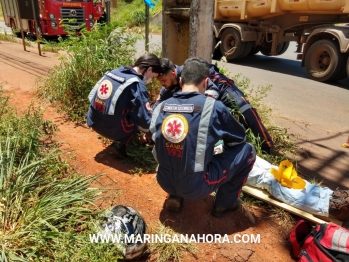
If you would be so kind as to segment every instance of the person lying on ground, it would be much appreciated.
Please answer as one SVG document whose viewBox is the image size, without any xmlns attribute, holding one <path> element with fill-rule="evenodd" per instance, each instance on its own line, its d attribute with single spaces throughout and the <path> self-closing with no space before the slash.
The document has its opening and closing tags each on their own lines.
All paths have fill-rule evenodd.
<svg viewBox="0 0 349 262">
<path fill-rule="evenodd" d="M 265 153 L 270 154 L 270 151 L 273 145 L 272 139 L 262 122 L 255 108 L 254 109 L 245 97 L 244 93 L 235 85 L 233 80 L 230 79 L 223 74 L 219 72 L 219 70 L 216 66 L 211 64 L 210 67 L 209 83 L 207 88 L 205 94 L 221 101 L 229 108 L 232 108 L 232 103 L 236 104 L 242 116 L 238 119 L 246 129 L 250 128 L 255 137 L 260 137 L 262 141 L 262 149 Z M 153 109 L 161 102 L 173 96 L 173 94 L 181 90 L 179 82 L 183 67 L 175 65 L 167 58 L 160 58 L 161 63 L 164 71 L 157 77 L 162 86 L 158 99 L 153 105 Z"/>
<path fill-rule="evenodd" d="M 162 189 L 169 194 L 164 204 L 164 208 L 170 211 L 180 212 L 182 208 L 184 199 L 192 200 L 203 198 L 215 191 L 216 193 L 211 214 L 216 217 L 221 217 L 230 212 L 238 210 L 240 202 L 238 199 L 244 184 L 255 160 L 256 153 L 254 147 L 246 141 L 245 129 L 232 115 L 222 102 L 204 95 L 209 79 L 209 64 L 204 59 L 197 57 L 186 59 L 181 74 L 181 90 L 173 94 L 173 96 L 157 105 L 153 112 L 150 130 L 154 143 L 153 154 L 158 163 L 157 180 Z M 215 145 L 218 140 L 223 140 L 225 149 L 222 154 L 215 156 L 213 150 Z"/>
<path fill-rule="evenodd" d="M 146 133 L 148 131 L 151 119 L 151 108 L 149 102 L 148 92 L 146 86 L 153 78 L 158 76 L 162 69 L 159 58 L 153 54 L 145 54 L 138 58 L 134 65 L 127 67 L 122 66 L 106 73 L 96 84 L 91 91 L 88 97 L 90 102 L 90 106 L 86 116 L 88 126 L 102 136 L 114 141 L 111 147 L 118 157 L 123 159 L 127 158 L 126 147 L 133 136 L 140 130 Z"/>
<path fill-rule="evenodd" d="M 278 169 L 278 167 L 274 166 L 265 160 L 257 156 L 253 168 L 249 174 L 246 184 L 258 188 L 264 189 L 274 197 L 282 202 L 290 205 L 315 215 L 323 216 L 327 217 L 331 215 L 342 221 L 349 218 L 349 190 L 343 190 L 337 189 L 333 191 L 327 187 L 323 187 L 309 182 L 303 179 L 306 183 L 304 189 L 296 189 L 283 186 L 274 176 L 271 172 L 271 168 Z"/>
</svg>

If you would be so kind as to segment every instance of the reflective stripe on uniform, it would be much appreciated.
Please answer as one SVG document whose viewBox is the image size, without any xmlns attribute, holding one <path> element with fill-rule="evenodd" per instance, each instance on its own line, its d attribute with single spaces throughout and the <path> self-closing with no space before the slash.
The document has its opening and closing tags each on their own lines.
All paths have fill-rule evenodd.
<svg viewBox="0 0 349 262">
<path fill-rule="evenodd" d="M 96 93 L 99 86 L 103 79 L 103 78 L 98 81 L 90 92 L 88 96 L 89 101 L 92 102 L 92 100 Z"/>
<path fill-rule="evenodd" d="M 211 114 L 212 114 L 215 101 L 213 98 L 207 97 L 202 111 L 199 125 L 198 132 L 197 143 L 196 141 L 197 147 L 195 157 L 195 161 L 194 172 L 199 172 L 204 170 L 205 166 L 205 157 L 207 141 L 209 124 L 210 124 Z"/>
<path fill-rule="evenodd" d="M 216 99 L 219 97 L 219 93 L 217 91 L 213 90 L 206 90 L 205 93 L 205 95 L 207 95 Z"/>
<path fill-rule="evenodd" d="M 138 77 L 133 77 L 129 79 L 126 82 L 119 86 L 114 95 L 110 104 L 108 112 L 108 115 L 114 115 L 115 110 L 115 106 L 118 99 L 121 94 L 125 89 L 127 87 L 131 84 L 135 82 L 140 82 Z"/>
<path fill-rule="evenodd" d="M 239 108 L 241 113 L 242 113 L 251 108 L 251 105 L 250 104 L 247 104 L 243 105 L 243 106 Z"/>
<path fill-rule="evenodd" d="M 152 114 L 152 117 L 149 129 L 152 135 L 152 140 L 155 141 L 156 129 L 156 125 L 155 125 L 159 114 L 162 107 L 162 103 L 160 103 L 155 109 Z"/>
</svg>

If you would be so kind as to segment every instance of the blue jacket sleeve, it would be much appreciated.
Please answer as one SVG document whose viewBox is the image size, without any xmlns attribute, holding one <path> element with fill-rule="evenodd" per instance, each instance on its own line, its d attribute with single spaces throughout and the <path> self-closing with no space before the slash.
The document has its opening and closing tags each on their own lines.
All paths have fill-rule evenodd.
<svg viewBox="0 0 349 262">
<path fill-rule="evenodd" d="M 136 89 L 132 89 L 133 91 L 134 100 L 132 101 L 134 105 L 134 109 L 136 120 L 137 125 L 145 132 L 148 132 L 151 120 L 151 114 L 150 109 L 149 96 L 146 87 L 143 82 L 139 82 L 136 87 L 138 87 Z"/>
</svg>

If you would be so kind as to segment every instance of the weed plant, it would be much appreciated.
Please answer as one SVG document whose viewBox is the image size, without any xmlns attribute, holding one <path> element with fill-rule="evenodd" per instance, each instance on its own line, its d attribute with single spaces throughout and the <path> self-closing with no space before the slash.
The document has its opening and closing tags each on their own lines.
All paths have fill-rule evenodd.
<svg viewBox="0 0 349 262">
<path fill-rule="evenodd" d="M 161 242 L 163 243 L 149 243 L 149 250 L 154 257 L 155 261 L 159 262 L 176 261 L 182 261 L 184 253 L 188 253 L 195 257 L 198 251 L 198 247 L 196 245 L 189 243 L 177 243 L 174 241 L 170 243 Z M 172 240 L 176 234 L 171 228 L 167 227 L 159 222 L 159 223 L 154 226 L 151 230 L 151 234 L 154 234 L 164 236 L 169 236 Z"/>
<path fill-rule="evenodd" d="M 72 120 L 78 122 L 85 122 L 84 117 L 88 109 L 88 94 L 96 83 L 103 75 L 106 71 L 114 69 L 122 65 L 126 66 L 132 64 L 135 53 L 134 45 L 140 35 L 135 34 L 128 34 L 126 28 L 115 28 L 114 24 L 104 25 L 96 24 L 92 31 L 81 30 L 81 35 L 69 34 L 68 38 L 64 40 L 61 37 L 58 41 L 57 46 L 66 53 L 61 57 L 61 61 L 60 65 L 53 68 L 47 77 L 38 88 L 38 95 L 56 104 L 57 108 L 67 113 L 68 117 Z"/>
<path fill-rule="evenodd" d="M 0 44 L 2 40 L 3 41 L 10 42 L 18 43 L 22 40 L 15 35 L 17 34 L 8 34 L 4 29 L 4 32 L 2 33 L 0 33 Z M 32 43 L 26 39 L 25 38 L 25 42 L 26 46 L 32 46 Z"/>
<path fill-rule="evenodd" d="M 3 10 L 2 9 L 2 5 L 0 1 L 0 20 L 3 21 L 4 19 Z"/>
<path fill-rule="evenodd" d="M 116 23 L 118 26 L 134 27 L 145 26 L 145 4 L 143 0 L 134 0 L 132 1 L 122 0 L 118 2 L 117 8 L 111 10 L 111 21 Z M 156 3 L 154 8 L 149 8 L 149 16 L 152 17 L 162 10 L 162 0 L 158 0 Z"/>
<path fill-rule="evenodd" d="M 0 230 L 0 261 L 100 261 L 101 256 L 110 260 L 120 258 L 120 251 L 113 245 L 100 245 L 88 243 L 88 232 L 93 233 L 93 225 L 99 214 L 99 209 L 94 203 L 98 200 L 100 191 L 90 188 L 90 184 L 96 180 L 98 176 L 84 177 L 75 173 L 65 161 L 60 157 L 60 152 L 55 149 L 53 145 L 48 146 L 45 140 L 50 139 L 55 130 L 54 124 L 42 119 L 42 112 L 30 106 L 26 113 L 20 117 L 8 103 L 9 97 L 4 96 L 0 86 L 0 101 L 2 105 L 0 115 Z"/>
</svg>

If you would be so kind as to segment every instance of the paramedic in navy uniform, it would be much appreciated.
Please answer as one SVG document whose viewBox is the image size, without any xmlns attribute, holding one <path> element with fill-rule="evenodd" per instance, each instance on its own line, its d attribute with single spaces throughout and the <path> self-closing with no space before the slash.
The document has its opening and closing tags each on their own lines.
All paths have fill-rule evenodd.
<svg viewBox="0 0 349 262">
<path fill-rule="evenodd" d="M 158 76 L 162 69 L 159 58 L 153 54 L 145 54 L 139 57 L 133 66 L 129 67 L 122 66 L 106 73 L 97 83 L 89 94 L 90 107 L 86 116 L 88 125 L 98 134 L 114 141 L 111 147 L 118 156 L 123 159 L 127 157 L 126 147 L 131 138 L 140 130 L 146 133 L 148 132 L 151 119 L 151 110 L 148 98 L 148 94 L 146 86 L 153 78 Z"/>
<path fill-rule="evenodd" d="M 157 174 L 158 183 L 169 195 L 165 201 L 164 207 L 168 210 L 178 212 L 182 211 L 183 199 L 193 200 L 202 198 L 216 190 L 215 199 L 211 214 L 216 217 L 221 217 L 229 212 L 237 210 L 239 206 L 238 198 L 242 188 L 255 161 L 255 148 L 246 142 L 244 127 L 235 119 L 222 102 L 204 95 L 209 80 L 209 65 L 204 59 L 197 57 L 186 59 L 181 76 L 181 91 L 174 93 L 172 97 L 162 102 L 154 109 L 150 129 L 155 145 L 153 151 L 154 156 L 159 164 Z M 224 140 L 224 152 L 218 155 L 214 155 L 214 146 L 220 140 Z"/>
<path fill-rule="evenodd" d="M 243 116 L 238 118 L 246 129 L 250 128 L 250 129 L 256 137 L 260 137 L 262 141 L 262 149 L 265 153 L 270 154 L 273 143 L 272 139 L 259 116 L 256 109 L 253 107 L 245 97 L 244 93 L 235 85 L 234 81 L 230 79 L 219 71 L 219 70 L 215 65 L 211 64 L 210 69 L 209 82 L 205 94 L 221 101 L 228 107 L 233 107 L 232 102 L 235 102 Z M 161 102 L 173 96 L 174 93 L 180 91 L 179 78 L 180 78 L 183 66 L 174 65 L 168 58 L 160 58 L 163 69 L 163 71 L 157 78 L 162 85 L 158 99 L 153 105 L 153 109 Z"/>
</svg>

